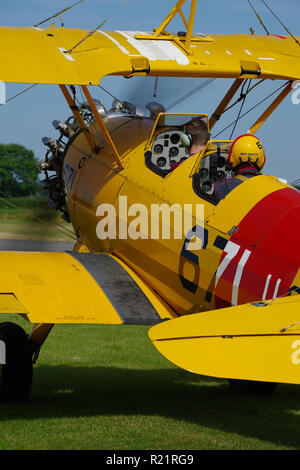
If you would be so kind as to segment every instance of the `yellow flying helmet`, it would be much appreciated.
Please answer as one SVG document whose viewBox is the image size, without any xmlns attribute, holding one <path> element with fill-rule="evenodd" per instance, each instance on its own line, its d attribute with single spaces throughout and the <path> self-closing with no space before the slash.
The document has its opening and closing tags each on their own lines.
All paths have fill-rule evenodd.
<svg viewBox="0 0 300 470">
<path fill-rule="evenodd" d="M 259 139 L 255 136 L 248 134 L 244 134 L 246 135 L 239 136 L 232 144 L 228 157 L 228 162 L 231 168 L 233 168 L 242 163 L 252 162 L 256 164 L 261 171 L 264 165 L 266 160 L 264 151 L 263 146 Z"/>
</svg>

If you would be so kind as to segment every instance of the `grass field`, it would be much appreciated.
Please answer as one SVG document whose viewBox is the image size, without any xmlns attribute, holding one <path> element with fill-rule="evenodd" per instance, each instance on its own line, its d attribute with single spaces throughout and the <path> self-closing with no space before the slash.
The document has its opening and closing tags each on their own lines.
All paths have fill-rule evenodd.
<svg viewBox="0 0 300 470">
<path fill-rule="evenodd" d="M 65 231 L 72 230 L 72 226 L 66 222 L 61 218 L 61 214 L 48 206 L 48 198 L 27 197 L 29 198 L 7 198 L 5 203 L 3 199 L 0 199 L 0 239 L 21 239 L 38 240 L 61 241 L 71 241 L 72 239 Z"/>
<path fill-rule="evenodd" d="M 278 385 L 273 396 L 240 396 L 231 394 L 226 381 L 194 375 L 176 368 L 165 360 L 153 347 L 147 337 L 147 328 L 135 326 L 114 326 L 90 325 L 76 326 L 56 325 L 42 348 L 38 362 L 34 367 L 34 382 L 30 401 L 25 404 L 0 404 L 0 450 L 43 449 L 64 449 L 165 450 L 262 450 L 299 449 L 300 387 L 288 385 Z M 18 316 L 16 321 L 29 331 L 31 326 Z"/>
</svg>

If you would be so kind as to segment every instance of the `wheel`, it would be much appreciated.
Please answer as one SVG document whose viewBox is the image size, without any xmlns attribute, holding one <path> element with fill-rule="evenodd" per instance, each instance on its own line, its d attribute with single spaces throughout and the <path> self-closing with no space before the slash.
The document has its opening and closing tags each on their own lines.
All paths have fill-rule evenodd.
<svg viewBox="0 0 300 470">
<path fill-rule="evenodd" d="M 26 332 L 19 326 L 10 322 L 0 323 L 0 358 L 1 362 L 0 367 L 0 400 L 5 401 L 26 401 L 29 397 L 31 391 L 33 370 L 30 347 Z"/>
<path fill-rule="evenodd" d="M 276 387 L 276 383 L 270 382 L 251 381 L 247 380 L 229 379 L 229 383 L 231 391 L 235 393 L 244 394 L 270 395 L 273 394 Z"/>
</svg>

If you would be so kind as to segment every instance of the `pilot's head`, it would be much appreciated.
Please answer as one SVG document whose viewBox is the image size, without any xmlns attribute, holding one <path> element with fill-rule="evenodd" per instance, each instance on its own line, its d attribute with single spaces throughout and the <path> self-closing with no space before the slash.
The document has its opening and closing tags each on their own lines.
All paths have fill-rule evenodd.
<svg viewBox="0 0 300 470">
<path fill-rule="evenodd" d="M 195 117 L 190 120 L 185 126 L 182 134 L 180 139 L 182 144 L 189 149 L 190 155 L 200 152 L 204 148 L 207 141 L 209 137 L 208 130 L 206 122 L 199 117 Z"/>
<path fill-rule="evenodd" d="M 249 164 L 254 167 L 260 172 L 265 163 L 266 159 L 263 146 L 258 138 L 250 134 L 246 134 L 238 137 L 232 144 L 228 157 L 228 162 L 231 169 L 236 170 L 240 165 Z"/>
</svg>

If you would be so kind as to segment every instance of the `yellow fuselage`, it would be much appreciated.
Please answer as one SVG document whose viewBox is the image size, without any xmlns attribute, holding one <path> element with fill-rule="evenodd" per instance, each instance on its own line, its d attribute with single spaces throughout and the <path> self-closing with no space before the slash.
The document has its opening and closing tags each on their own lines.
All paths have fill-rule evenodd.
<svg viewBox="0 0 300 470">
<path fill-rule="evenodd" d="M 91 151 L 82 132 L 70 141 L 64 162 L 64 178 L 68 209 L 71 221 L 79 238 L 77 250 L 96 252 L 110 252 L 125 262 L 140 276 L 179 314 L 186 314 L 259 299 L 265 295 L 272 298 L 276 286 L 277 292 L 300 282 L 300 276 L 290 266 L 286 268 L 288 274 L 273 272 L 268 261 L 274 253 L 267 253 L 265 260 L 263 251 L 259 247 L 263 242 L 259 234 L 263 231 L 256 227 L 251 241 L 239 236 L 239 224 L 250 217 L 249 230 L 253 230 L 251 224 L 264 226 L 264 216 L 259 207 L 274 194 L 288 194 L 299 203 L 300 194 L 272 176 L 261 176 L 250 179 L 239 186 L 216 206 L 195 193 L 190 175 L 198 156 L 191 156 L 174 171 L 162 178 L 145 165 L 145 144 L 153 127 L 153 121 L 148 118 L 136 118 L 125 115 L 106 120 L 106 126 L 117 146 L 124 168 L 120 169 L 110 153 L 104 138 L 96 124 L 91 124 L 90 131 L 101 150 L 96 154 Z M 204 232 L 201 249 L 191 252 L 185 242 L 185 234 L 179 240 L 172 236 L 174 222 L 170 218 L 171 239 L 165 239 L 161 236 L 157 239 L 151 238 L 150 219 L 152 205 L 165 203 L 169 205 L 204 204 Z M 134 204 L 142 204 L 147 208 L 149 216 L 149 227 L 148 238 L 117 237 L 113 239 L 100 240 L 96 231 L 100 218 L 97 214 L 97 208 L 103 204 L 111 204 L 115 209 L 119 226 L 119 203 L 125 196 L 128 208 Z M 248 259 L 261 268 L 253 273 L 253 267 L 246 272 L 245 264 Z M 251 279 L 251 287 L 242 284 L 244 275 L 256 276 L 256 280 Z M 237 253 L 226 251 L 225 245 L 230 239 L 229 249 L 236 247 Z M 128 215 L 124 223 L 128 225 L 135 217 Z M 190 230 L 197 223 L 194 213 Z M 257 206 L 257 222 L 253 212 Z M 280 255 L 277 264 L 281 264 Z M 241 225 L 242 234 L 245 228 Z M 274 280 L 275 288 L 271 285 Z"/>
</svg>

